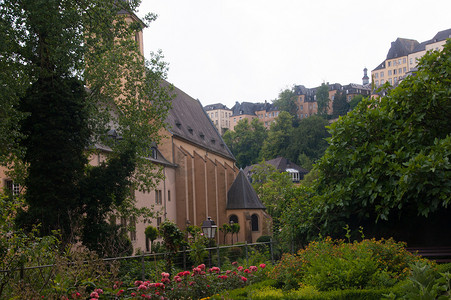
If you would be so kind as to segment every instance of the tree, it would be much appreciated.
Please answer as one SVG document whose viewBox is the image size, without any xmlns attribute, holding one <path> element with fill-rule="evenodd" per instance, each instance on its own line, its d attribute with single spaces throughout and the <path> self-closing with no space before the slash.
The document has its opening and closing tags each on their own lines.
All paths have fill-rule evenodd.
<svg viewBox="0 0 451 300">
<path fill-rule="evenodd" d="M 351 111 L 352 110 L 365 98 L 361 95 L 357 95 L 353 97 L 349 103 L 349 107 Z"/>
<path fill-rule="evenodd" d="M 278 99 L 274 100 L 273 102 L 276 107 L 281 111 L 284 111 L 289 113 L 295 118 L 296 118 L 298 109 L 296 103 L 297 98 L 295 93 L 293 89 L 286 89 L 282 91 L 278 94 Z"/>
<path fill-rule="evenodd" d="M 225 246 L 226 242 L 226 238 L 227 234 L 231 233 L 232 231 L 231 225 L 227 223 L 224 223 L 219 229 L 223 234 L 224 242 L 223 242 Z"/>
<path fill-rule="evenodd" d="M 184 235 L 182 231 L 177 227 L 177 225 L 170 221 L 165 221 L 160 224 L 160 235 L 163 239 L 166 249 L 169 253 L 166 254 L 166 259 L 168 268 L 172 268 L 172 259 L 175 254 L 184 243 Z"/>
<path fill-rule="evenodd" d="M 150 225 L 146 227 L 145 231 L 146 239 L 150 240 L 150 247 L 151 249 L 153 245 L 153 241 L 157 239 L 158 235 L 158 229 Z"/>
<path fill-rule="evenodd" d="M 50 234 L 53 229 L 61 230 L 63 243 L 76 242 L 76 237 L 82 237 L 84 242 L 94 247 L 101 240 L 108 240 L 107 236 L 118 233 L 114 225 L 105 221 L 107 215 L 117 212 L 123 213 L 138 212 L 133 206 L 133 199 L 128 191 L 132 189 L 149 190 L 163 174 L 144 157 L 150 143 L 160 141 L 159 132 L 163 126 L 170 102 L 170 89 L 161 85 L 167 69 L 160 54 L 154 55 L 150 62 L 145 62 L 136 44 L 135 36 L 144 24 L 140 22 L 128 22 L 123 14 L 117 15 L 120 10 L 134 12 L 140 1 L 117 1 L 97 0 L 85 1 L 37 0 L 18 1 L 1 1 L 0 10 L 2 17 L 0 39 L 5 42 L 0 46 L 1 63 L 5 70 L 0 77 L 3 87 L 0 96 L 7 100 L 0 105 L 1 128 L 0 140 L 7 140 L 8 144 L 0 146 L 1 164 L 13 165 L 16 170 L 24 164 L 29 169 L 24 172 L 26 192 L 25 197 L 27 209 L 19 214 L 18 223 L 29 228 L 31 224 L 41 222 L 41 235 Z M 100 167 L 87 167 L 87 156 L 96 151 L 91 146 L 100 144 L 113 150 Z M 113 139 L 107 134 L 113 128 L 121 139 Z M 94 238 L 89 232 L 96 232 L 99 240 L 87 241 Z M 152 21 L 155 16 L 149 15 L 145 21 Z M 100 192 L 92 192 L 91 186 Z"/>
<path fill-rule="evenodd" d="M 335 94 L 333 102 L 333 116 L 336 118 L 343 115 L 346 115 L 349 110 L 350 106 L 351 105 L 347 102 L 346 95 L 343 91 L 339 90 Z"/>
<path fill-rule="evenodd" d="M 316 93 L 316 99 L 318 107 L 318 114 L 327 114 L 330 100 L 329 97 L 329 86 L 324 83 L 322 83 L 320 87 L 317 88 Z"/>
<path fill-rule="evenodd" d="M 251 165 L 257 162 L 259 158 L 262 146 L 262 141 L 266 140 L 267 130 L 258 119 L 253 119 L 250 124 L 246 118 L 238 122 L 233 131 L 228 131 L 224 134 L 223 138 L 225 142 L 234 155 L 237 161 L 237 166 L 243 168 L 246 166 Z"/>
<path fill-rule="evenodd" d="M 376 99 L 366 99 L 346 116 L 330 126 L 331 137 L 329 141 L 330 146 L 318 164 L 319 174 L 317 189 L 324 202 L 320 213 L 323 217 L 323 225 L 329 226 L 337 220 L 347 220 L 351 219 L 372 222 L 384 220 L 401 223 L 401 220 L 414 220 L 418 215 L 423 216 L 420 227 L 427 223 L 435 222 L 438 218 L 424 219 L 432 214 L 440 214 L 449 220 L 449 205 L 451 198 L 451 164 L 450 160 L 451 148 L 451 124 L 449 116 L 451 109 L 451 92 L 449 88 L 451 81 L 451 43 L 447 42 L 442 52 L 434 51 L 427 54 L 420 60 L 418 71 L 415 76 L 408 76 L 395 88 L 389 91 L 387 96 Z"/>
<path fill-rule="evenodd" d="M 280 173 L 275 167 L 263 162 L 254 167 L 252 171 L 253 184 L 252 184 L 259 198 L 265 206 L 269 215 L 272 217 L 273 225 L 273 234 L 277 236 L 280 226 L 280 218 L 286 208 L 285 203 L 286 195 L 294 186 L 291 180 L 291 176 L 285 172 Z"/>
<path fill-rule="evenodd" d="M 265 159 L 270 159 L 275 158 L 279 156 L 287 157 L 288 152 L 287 150 L 290 144 L 290 140 L 292 135 L 293 130 L 292 121 L 293 117 L 287 112 L 281 112 L 276 119 L 274 123 L 272 123 L 266 139 L 263 144 L 261 152 L 261 157 Z"/>
<path fill-rule="evenodd" d="M 327 127 L 329 124 L 326 119 L 317 115 L 315 115 L 308 118 L 303 119 L 299 121 L 299 126 L 293 129 L 293 133 L 290 144 L 287 148 L 287 158 L 299 164 L 300 166 L 305 167 L 300 159 L 302 159 L 306 162 L 310 161 L 313 163 L 323 155 L 328 146 L 328 142 L 325 139 L 331 136 L 328 132 Z M 309 160 L 305 160 L 304 154 Z"/>
</svg>

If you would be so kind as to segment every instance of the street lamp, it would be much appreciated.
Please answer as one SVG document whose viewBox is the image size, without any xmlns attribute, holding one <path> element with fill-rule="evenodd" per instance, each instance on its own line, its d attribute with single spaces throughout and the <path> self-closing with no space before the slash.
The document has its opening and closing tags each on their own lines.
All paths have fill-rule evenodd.
<svg viewBox="0 0 451 300">
<path fill-rule="evenodd" d="M 211 246 L 212 242 L 211 242 L 215 237 L 217 226 L 213 220 L 211 220 L 211 217 L 208 217 L 207 220 L 203 221 L 202 228 L 202 230 L 205 236 L 209 239 L 210 243 L 209 252 L 209 266 L 211 267 L 212 262 L 211 257 Z"/>
<path fill-rule="evenodd" d="M 214 221 L 210 219 L 212 218 L 210 217 L 208 217 L 208 219 L 204 221 L 203 222 L 202 226 L 202 230 L 204 234 L 207 238 L 212 239 L 216 238 L 215 237 L 217 227 Z"/>
</svg>

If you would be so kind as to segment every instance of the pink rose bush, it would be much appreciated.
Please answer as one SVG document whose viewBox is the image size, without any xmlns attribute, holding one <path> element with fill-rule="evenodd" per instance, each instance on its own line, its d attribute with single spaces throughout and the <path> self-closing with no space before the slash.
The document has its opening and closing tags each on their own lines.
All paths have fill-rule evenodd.
<svg viewBox="0 0 451 300">
<path fill-rule="evenodd" d="M 87 294 L 72 291 L 69 297 L 63 299 L 88 299 L 92 300 L 101 299 L 156 299 L 160 300 L 177 299 L 198 299 L 205 298 L 225 290 L 229 290 L 241 287 L 255 282 L 266 277 L 265 264 L 261 264 L 258 266 L 249 266 L 247 269 L 233 262 L 231 270 L 222 271 L 217 267 L 206 268 L 204 264 L 195 267 L 190 271 L 182 271 L 172 276 L 168 273 L 164 272 L 161 273 L 161 279 L 156 282 L 136 280 L 130 287 L 123 286 L 123 282 L 117 281 L 113 283 L 112 288 L 104 289 L 96 288 Z"/>
</svg>

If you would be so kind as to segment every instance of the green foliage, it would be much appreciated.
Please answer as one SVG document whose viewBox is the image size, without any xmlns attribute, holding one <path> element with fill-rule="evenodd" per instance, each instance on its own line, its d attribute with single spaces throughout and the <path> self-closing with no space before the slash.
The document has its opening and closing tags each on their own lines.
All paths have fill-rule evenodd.
<svg viewBox="0 0 451 300">
<path fill-rule="evenodd" d="M 340 289 L 391 288 L 398 281 L 407 277 L 410 264 L 420 259 L 406 251 L 402 243 L 397 243 L 392 240 L 363 240 L 362 242 L 346 243 L 340 240 L 334 240 L 327 238 L 317 242 L 311 242 L 305 249 L 301 250 L 295 255 L 285 254 L 271 275 L 275 279 L 283 285 L 285 289 L 295 288 L 304 284 L 310 285 L 321 291 Z"/>
<path fill-rule="evenodd" d="M 321 158 L 328 146 L 326 138 L 330 137 L 327 128 L 329 124 L 326 119 L 317 115 L 316 115 L 300 120 L 298 127 L 293 129 L 293 134 L 291 138 L 291 142 L 285 157 L 297 163 L 302 167 L 309 170 L 311 169 L 311 165 Z"/>
<path fill-rule="evenodd" d="M 257 162 L 260 156 L 260 153 L 263 143 L 267 136 L 267 130 L 258 119 L 253 119 L 250 124 L 246 118 L 238 122 L 233 131 L 228 131 L 224 134 L 223 138 L 225 142 L 234 155 L 237 161 L 237 166 L 243 168 L 246 166 L 251 165 Z"/>
<path fill-rule="evenodd" d="M 361 95 L 357 95 L 353 97 L 349 103 L 349 109 L 352 110 L 365 98 Z"/>
<path fill-rule="evenodd" d="M 451 80 L 451 43 L 447 42 L 442 52 L 436 51 L 426 54 L 420 62 L 416 76 L 409 76 L 383 98 L 365 100 L 346 116 L 329 126 L 332 136 L 329 140 L 330 145 L 323 157 L 317 165 L 320 172 L 317 188 L 321 198 L 318 214 L 322 219 L 321 223 L 328 232 L 333 230 L 332 226 L 342 220 L 351 218 L 373 222 L 379 219 L 387 220 L 418 215 L 427 216 L 434 212 L 439 212 L 448 206 L 451 198 L 451 163 L 449 158 L 451 153 L 451 124 L 448 112 L 451 110 L 451 91 L 449 87 Z"/>
<path fill-rule="evenodd" d="M 192 235 L 188 239 L 188 243 L 190 251 L 189 256 L 191 260 L 195 265 L 199 265 L 203 263 L 204 259 L 208 256 L 208 252 L 206 249 L 210 241 L 202 232 L 201 228 L 197 226 L 189 226 L 189 230 L 187 230 Z"/>
<path fill-rule="evenodd" d="M 232 228 L 230 224 L 226 223 L 224 223 L 219 229 L 223 234 L 224 239 L 223 242 L 225 245 L 226 243 L 226 238 L 227 234 L 231 233 L 232 232 Z"/>
<path fill-rule="evenodd" d="M 150 225 L 148 226 L 147 226 L 145 230 L 145 234 L 146 238 L 148 238 L 153 244 L 153 241 L 157 239 L 158 235 L 158 229 Z"/>
<path fill-rule="evenodd" d="M 327 114 L 327 112 L 329 105 L 329 100 L 330 102 L 329 95 L 329 86 L 324 83 L 322 83 L 322 85 L 316 89 L 316 97 L 318 108 L 318 114 L 323 114 L 323 115 Z"/>
<path fill-rule="evenodd" d="M 280 111 L 284 111 L 289 113 L 294 118 L 296 118 L 297 114 L 297 108 L 298 110 L 296 103 L 297 98 L 293 88 L 291 89 L 286 89 L 280 92 L 278 96 L 278 99 L 274 100 L 274 104 Z"/>
<path fill-rule="evenodd" d="M 0 10 L 2 17 L 0 54 L 5 72 L 1 76 L 2 83 L 0 111 L 1 125 L 0 140 L 10 140 L 0 147 L 0 163 L 13 169 L 14 181 L 24 183 L 27 209 L 20 213 L 17 222 L 29 231 L 33 224 L 42 223 L 40 234 L 47 235 L 57 228 L 61 232 L 62 246 L 77 242 L 76 237 L 81 237 L 85 245 L 104 255 L 111 246 L 108 240 L 123 241 L 125 251 L 130 243 L 119 234 L 117 225 L 105 223 L 106 216 L 116 213 L 128 216 L 152 215 L 149 210 L 134 208 L 134 200 L 129 191 L 134 189 L 147 190 L 154 186 L 162 175 L 161 171 L 144 156 L 150 144 L 160 141 L 159 133 L 163 125 L 170 105 L 171 87 L 162 84 L 167 68 L 160 53 L 152 56 L 151 61 L 145 62 L 133 36 L 146 24 L 139 22 L 127 22 L 123 14 L 118 14 L 122 9 L 133 13 L 140 1 L 113 1 L 99 0 L 82 1 L 68 0 L 35 1 L 25 0 L 19 2 L 3 1 Z M 89 167 L 87 157 L 94 152 L 93 145 L 103 145 L 113 150 L 100 167 Z M 113 127 L 121 139 L 110 138 L 107 133 Z M 154 16 L 148 15 L 145 20 L 152 21 Z M 4 75 L 15 79 L 7 79 Z"/>
<path fill-rule="evenodd" d="M 293 130 L 293 117 L 289 113 L 282 111 L 284 112 L 280 112 L 274 123 L 272 123 L 267 137 L 264 141 L 261 151 L 261 157 L 265 159 L 270 159 L 275 158 L 280 156 L 284 157 L 288 157 L 288 149 Z"/>
<path fill-rule="evenodd" d="M 400 288 L 396 291 L 386 295 L 385 299 L 413 299 L 417 300 L 424 299 L 450 299 L 451 295 L 451 273 L 449 272 L 442 273 L 437 271 L 437 269 L 429 263 L 424 261 L 419 261 L 411 265 L 411 273 L 407 280 L 401 283 Z"/>
<path fill-rule="evenodd" d="M 346 115 L 350 108 L 350 104 L 347 102 L 346 93 L 343 92 L 345 91 L 339 90 L 335 94 L 332 106 L 333 110 L 333 116 L 336 118 L 340 116 Z"/>
<path fill-rule="evenodd" d="M 176 224 L 172 222 L 167 220 L 160 224 L 160 235 L 163 239 L 165 247 L 170 253 L 166 257 L 168 267 L 171 268 L 172 266 L 172 257 L 179 249 L 184 243 L 184 235 L 182 231 L 178 228 Z"/>
</svg>

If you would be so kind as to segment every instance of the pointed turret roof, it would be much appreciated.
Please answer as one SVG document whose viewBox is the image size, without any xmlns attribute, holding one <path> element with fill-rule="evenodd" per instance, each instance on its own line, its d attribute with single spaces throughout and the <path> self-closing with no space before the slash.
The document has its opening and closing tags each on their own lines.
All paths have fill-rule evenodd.
<svg viewBox="0 0 451 300">
<path fill-rule="evenodd" d="M 252 186 L 241 169 L 235 180 L 232 184 L 228 192 L 227 197 L 227 209 L 267 209 L 261 202 Z"/>
</svg>

